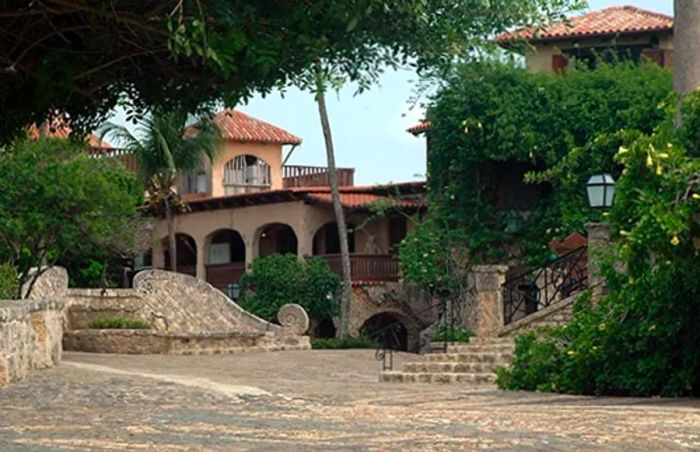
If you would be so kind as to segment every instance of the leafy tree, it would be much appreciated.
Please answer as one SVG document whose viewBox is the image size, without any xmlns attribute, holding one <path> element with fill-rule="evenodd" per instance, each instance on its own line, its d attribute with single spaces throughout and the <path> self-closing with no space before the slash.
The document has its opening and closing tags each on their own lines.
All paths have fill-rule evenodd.
<svg viewBox="0 0 700 452">
<path fill-rule="evenodd" d="M 412 236 L 420 241 L 407 239 L 402 255 L 412 260 L 422 251 L 408 248 L 429 246 L 422 236 L 436 235 L 434 240 L 448 248 L 469 250 L 469 262 L 496 262 L 513 261 L 539 265 L 550 257 L 548 242 L 582 229 L 590 214 L 583 187 L 591 174 L 605 171 L 619 177 L 620 169 L 613 157 L 619 146 L 631 136 L 650 132 L 666 116 L 663 107 L 672 89 L 670 72 L 653 64 L 638 66 L 623 63 L 598 65 L 596 70 L 579 68 L 564 75 L 532 73 L 510 64 L 484 62 L 464 65 L 449 75 L 431 103 L 428 113 L 430 119 L 428 168 L 429 232 L 416 231 Z M 515 213 L 498 204 L 507 201 L 500 192 L 506 162 L 519 168 L 520 176 L 536 187 L 537 193 L 522 227 L 513 230 L 509 226 L 509 214 Z M 418 263 L 402 260 L 402 268 L 409 279 L 422 280 L 433 271 L 425 266 L 439 267 L 429 252 L 426 260 Z M 440 247 L 432 246 L 436 258 L 444 259 Z"/>
<path fill-rule="evenodd" d="M 196 131 L 186 130 L 188 115 L 181 111 L 154 113 L 140 122 L 134 135 L 125 126 L 109 123 L 103 128 L 102 134 L 111 136 L 114 141 L 137 158 L 139 175 L 147 190 L 146 206 L 152 213 L 166 218 L 168 230 L 168 245 L 171 271 L 176 271 L 176 237 L 174 227 L 174 211 L 187 209 L 175 188 L 178 175 L 201 168 L 204 159 L 213 160 L 216 152 L 216 146 L 221 138 L 220 130 L 214 121 L 203 118 L 196 124 Z"/>
<path fill-rule="evenodd" d="M 531 389 L 590 394 L 639 395 L 700 395 L 700 332 L 697 327 L 700 317 L 700 271 L 699 265 L 700 235 L 697 219 L 700 215 L 700 161 L 687 154 L 697 155 L 698 149 L 688 149 L 687 131 L 673 129 L 674 109 L 669 107 L 669 117 L 651 134 L 632 134 L 617 153 L 616 160 L 623 168 L 616 187 L 616 200 L 609 216 L 617 243 L 605 266 L 608 295 L 594 304 L 588 295 L 578 302 L 571 325 L 530 333 L 518 341 L 512 371 L 501 371 L 499 384 L 507 388 Z M 691 94 L 683 110 L 687 112 L 700 107 L 700 93 Z M 683 120 L 683 127 L 695 127 L 692 121 Z"/>
<path fill-rule="evenodd" d="M 339 289 L 339 282 L 337 277 L 331 270 L 326 262 L 319 258 L 311 258 L 305 261 L 301 261 L 293 254 L 273 254 L 255 260 L 252 264 L 250 270 L 242 277 L 241 282 L 244 295 L 240 303 L 243 308 L 265 319 L 274 319 L 280 308 L 286 303 L 297 303 L 305 308 L 310 317 L 321 320 L 332 317 L 338 314 L 338 306 L 337 301 Z"/>
<path fill-rule="evenodd" d="M 109 250 L 124 255 L 132 255 L 144 248 L 146 241 L 143 236 L 144 222 L 137 210 L 143 199 L 137 181 L 116 160 L 92 158 L 74 144 L 64 140 L 42 139 L 34 141 L 19 141 L 0 152 L 0 222 L 0 262 L 6 262 L 17 269 L 20 287 L 28 281 L 30 292 L 37 277 L 69 253 L 92 253 L 96 248 Z"/>
<path fill-rule="evenodd" d="M 321 60 L 329 63 L 338 72 L 354 81 L 375 73 L 383 63 L 408 63 L 420 70 L 452 61 L 456 52 L 467 56 L 506 28 L 532 25 L 550 19 L 560 19 L 570 8 L 582 6 L 582 0 L 524 0 L 455 2 L 451 0 L 357 0 L 338 2 L 307 2 L 230 0 L 226 1 L 128 0 L 107 4 L 76 0 L 50 0 L 46 1 L 12 0 L 0 6 L 0 104 L 5 115 L 0 127 L 0 136 L 7 140 L 30 123 L 41 123 L 49 112 L 61 111 L 70 117 L 72 127 L 83 133 L 101 120 L 118 103 L 124 103 L 131 114 L 150 109 L 193 111 L 196 107 L 222 101 L 230 107 L 255 92 L 267 92 L 275 86 L 283 86 Z"/>
</svg>

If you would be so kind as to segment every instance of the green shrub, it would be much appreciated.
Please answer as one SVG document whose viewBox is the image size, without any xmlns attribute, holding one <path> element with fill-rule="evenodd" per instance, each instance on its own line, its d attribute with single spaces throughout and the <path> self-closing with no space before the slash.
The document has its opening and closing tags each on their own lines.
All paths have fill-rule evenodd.
<svg viewBox="0 0 700 452">
<path fill-rule="evenodd" d="M 13 266 L 6 264 L 0 264 L 0 300 L 7 299 L 14 299 L 18 297 L 19 287 L 19 280 L 17 272 Z"/>
<path fill-rule="evenodd" d="M 288 303 L 297 303 L 305 309 L 311 318 L 324 319 L 337 315 L 340 282 L 338 278 L 331 270 L 325 261 L 319 258 L 311 258 L 302 262 L 293 254 L 274 254 L 254 260 L 249 271 L 241 278 L 243 297 L 239 303 L 241 307 L 264 319 L 274 319 L 281 306 Z"/>
<path fill-rule="evenodd" d="M 699 149 L 684 149 L 696 145 L 695 135 L 676 129 L 673 123 L 674 113 L 671 106 L 668 119 L 651 135 L 638 135 L 618 151 L 616 159 L 624 168 L 616 185 L 616 199 L 609 216 L 616 245 L 595 258 L 600 260 L 607 284 L 607 295 L 592 303 L 589 295 L 576 302 L 572 322 L 564 327 L 527 334 L 518 340 L 512 369 L 500 371 L 498 382 L 503 388 L 547 390 L 570 393 L 643 396 L 700 396 L 700 267 L 697 262 L 700 251 L 700 187 L 698 180 L 700 161 L 693 157 Z M 694 105 L 700 110 L 700 93 L 694 93 L 687 107 Z"/>
<path fill-rule="evenodd" d="M 92 320 L 89 324 L 89 328 L 94 329 L 149 329 L 151 328 L 149 324 L 141 320 L 121 317 L 112 317 L 110 318 L 99 318 Z"/>
<path fill-rule="evenodd" d="M 377 342 L 364 336 L 359 337 L 331 338 L 326 339 L 324 338 L 311 338 L 311 343 L 312 349 L 370 349 L 377 348 L 378 346 Z"/>
<path fill-rule="evenodd" d="M 441 326 L 435 333 L 432 340 L 436 342 L 446 341 L 449 342 L 469 342 L 474 335 L 472 331 L 462 327 L 457 327 Z"/>
</svg>

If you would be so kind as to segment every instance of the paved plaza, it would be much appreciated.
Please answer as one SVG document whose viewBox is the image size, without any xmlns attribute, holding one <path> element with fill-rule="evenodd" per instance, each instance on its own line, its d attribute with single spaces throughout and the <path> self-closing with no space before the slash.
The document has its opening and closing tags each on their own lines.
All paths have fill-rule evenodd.
<svg viewBox="0 0 700 452">
<path fill-rule="evenodd" d="M 63 363 L 55 369 L 36 372 L 27 380 L 0 389 L 0 451 L 31 450 L 368 450 L 434 450 L 496 448 L 511 450 L 567 450 L 572 449 L 651 450 L 700 449 L 700 400 L 596 398 L 544 394 L 503 392 L 492 388 L 472 388 L 465 386 L 378 383 L 379 366 L 370 350 L 334 351 L 263 352 L 234 355 L 194 356 L 136 356 L 65 353 Z"/>
</svg>

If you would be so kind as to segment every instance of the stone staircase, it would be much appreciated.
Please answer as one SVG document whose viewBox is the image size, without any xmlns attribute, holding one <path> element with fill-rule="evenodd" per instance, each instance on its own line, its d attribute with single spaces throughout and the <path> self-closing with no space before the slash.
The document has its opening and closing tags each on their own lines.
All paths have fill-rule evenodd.
<svg viewBox="0 0 700 452">
<path fill-rule="evenodd" d="M 474 337 L 467 343 L 449 343 L 445 352 L 443 343 L 435 344 L 434 350 L 439 346 L 439 352 L 433 352 L 422 356 L 420 360 L 404 363 L 402 371 L 381 371 L 380 376 L 380 382 L 425 383 L 443 383 L 494 384 L 496 379 L 496 369 L 500 367 L 506 367 L 510 365 L 514 348 L 513 338 L 485 337 Z"/>
</svg>

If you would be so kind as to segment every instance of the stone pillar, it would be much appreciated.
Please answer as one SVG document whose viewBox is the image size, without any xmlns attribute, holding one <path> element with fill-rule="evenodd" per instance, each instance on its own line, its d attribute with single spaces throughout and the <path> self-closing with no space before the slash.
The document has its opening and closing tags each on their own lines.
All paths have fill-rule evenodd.
<svg viewBox="0 0 700 452">
<path fill-rule="evenodd" d="M 297 252 L 299 259 L 303 259 L 306 256 L 313 256 L 313 234 L 301 227 L 295 230 L 295 234 L 297 235 Z"/>
<path fill-rule="evenodd" d="M 610 235 L 610 224 L 606 223 L 587 223 L 586 226 L 588 238 L 588 249 L 587 253 L 588 259 L 588 284 L 591 289 L 593 299 L 597 299 L 606 293 L 605 281 L 601 274 L 601 260 L 606 251 L 610 248 L 611 244 Z"/>
<path fill-rule="evenodd" d="M 472 268 L 469 277 L 471 281 L 464 306 L 464 325 L 479 337 L 490 336 L 496 336 L 504 325 L 503 314 L 503 286 L 508 266 L 502 265 L 477 265 Z"/>
<path fill-rule="evenodd" d="M 159 269 L 164 269 L 166 265 L 165 260 L 164 251 L 164 247 L 162 242 L 157 242 L 153 244 L 151 251 L 152 253 L 152 267 Z"/>
<path fill-rule="evenodd" d="M 194 237 L 196 244 L 196 252 L 197 256 L 196 261 L 196 277 L 203 280 L 206 280 L 206 264 L 208 261 L 208 248 L 206 245 L 206 238 Z"/>
</svg>

